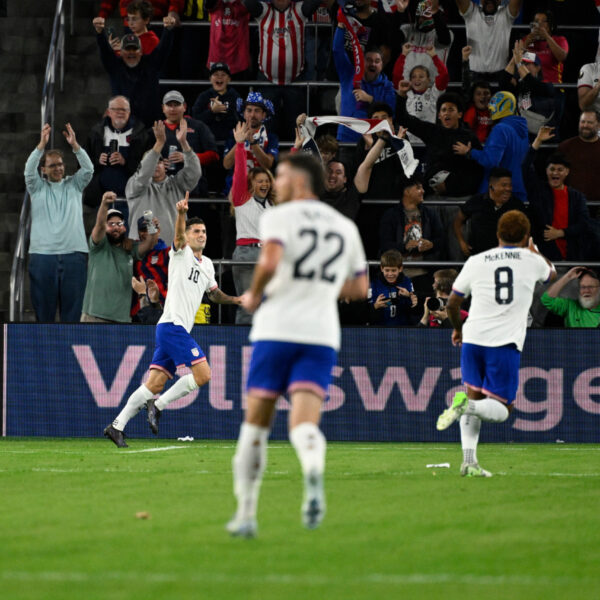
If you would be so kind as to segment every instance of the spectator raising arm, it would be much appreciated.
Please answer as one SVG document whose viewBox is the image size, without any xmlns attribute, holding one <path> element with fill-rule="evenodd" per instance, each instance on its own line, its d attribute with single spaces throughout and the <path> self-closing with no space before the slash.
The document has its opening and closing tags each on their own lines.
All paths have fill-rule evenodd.
<svg viewBox="0 0 600 600">
<path fill-rule="evenodd" d="M 116 193 L 108 191 L 104 193 L 99 207 L 97 213 L 96 221 L 91 234 L 92 241 L 97 245 L 103 240 L 106 234 L 107 226 L 107 214 L 109 209 L 109 205 L 115 202 L 117 198 Z"/>
<path fill-rule="evenodd" d="M 372 171 L 375 163 L 380 156 L 386 142 L 383 136 L 380 136 L 372 146 L 365 158 L 358 168 L 354 180 L 355 187 L 359 193 L 363 194 L 367 192 Z"/>
</svg>

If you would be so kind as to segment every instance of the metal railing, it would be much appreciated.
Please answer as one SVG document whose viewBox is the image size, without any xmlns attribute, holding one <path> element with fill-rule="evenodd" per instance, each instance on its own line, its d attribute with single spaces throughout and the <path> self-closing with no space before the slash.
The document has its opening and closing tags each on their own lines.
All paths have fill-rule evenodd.
<svg viewBox="0 0 600 600">
<path fill-rule="evenodd" d="M 50 140 L 51 148 L 54 143 L 54 129 L 55 87 L 58 71 L 59 88 L 62 92 L 64 80 L 64 46 L 65 20 L 63 0 L 57 0 L 50 45 L 46 66 L 41 105 L 41 122 L 40 129 L 46 122 L 52 126 Z M 27 190 L 24 195 L 19 220 L 19 224 L 10 277 L 10 294 L 9 321 L 23 320 L 24 308 L 25 266 L 26 266 L 31 224 L 31 201 Z"/>
</svg>

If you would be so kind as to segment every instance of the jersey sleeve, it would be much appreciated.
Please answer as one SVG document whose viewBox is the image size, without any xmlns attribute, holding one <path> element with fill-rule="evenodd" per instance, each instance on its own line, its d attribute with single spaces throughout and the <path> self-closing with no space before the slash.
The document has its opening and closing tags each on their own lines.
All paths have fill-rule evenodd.
<svg viewBox="0 0 600 600">
<path fill-rule="evenodd" d="M 541 256 L 537 255 L 536 256 L 539 260 L 539 272 L 538 281 L 544 283 L 548 283 L 550 279 L 552 272 L 552 268 Z"/>
<path fill-rule="evenodd" d="M 207 265 L 207 275 L 208 279 L 207 281 L 206 292 L 208 292 L 218 288 L 218 285 L 215 278 L 215 271 L 214 264 L 210 260 Z M 204 260 L 208 260 L 206 257 Z"/>
</svg>

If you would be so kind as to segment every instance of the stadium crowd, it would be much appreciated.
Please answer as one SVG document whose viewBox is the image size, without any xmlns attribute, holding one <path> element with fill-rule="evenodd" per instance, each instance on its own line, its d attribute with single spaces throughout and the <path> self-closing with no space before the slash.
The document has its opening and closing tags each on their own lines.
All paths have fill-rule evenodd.
<svg viewBox="0 0 600 600">
<path fill-rule="evenodd" d="M 569 29 L 557 36 L 556 29 L 596 14 L 600 0 L 358 0 L 336 3 L 331 0 L 103 0 L 94 22 L 99 56 L 112 90 L 99 120 L 77 136 L 69 125 L 64 134 L 81 167 L 73 177 L 65 176 L 62 152 L 46 148 L 50 132 L 46 125 L 24 171 L 33 209 L 29 268 L 32 301 L 38 321 L 53 321 L 59 306 L 61 321 L 157 322 L 168 286 L 167 270 L 178 201 L 187 192 L 214 202 L 190 203 L 189 216 L 205 219 L 208 256 L 239 261 L 232 270 L 226 267 L 222 284 L 229 294 L 240 294 L 248 287 L 252 264 L 261 245 L 257 220 L 275 201 L 272 176 L 281 153 L 313 149 L 323 162 L 324 190 L 321 199 L 357 222 L 368 259 L 381 261 L 372 273 L 370 300 L 360 303 L 340 302 L 341 323 L 392 326 L 449 326 L 443 307 L 458 271 L 442 268 L 445 261 L 460 263 L 472 254 L 494 247 L 497 222 L 508 210 L 519 209 L 530 217 L 534 241 L 549 260 L 582 263 L 600 260 L 600 221 L 587 201 L 600 202 L 600 189 L 593 179 L 600 163 L 600 57 L 594 58 L 595 46 L 577 44 Z M 578 326 L 598 326 L 600 319 L 600 283 L 593 269 L 563 268 L 558 284 L 537 291 L 531 313 L 531 324 Z M 578 55 L 577 101 L 579 118 L 576 130 L 564 83 L 570 43 Z M 313 134 L 307 123 L 307 82 L 330 82 L 310 97 L 311 114 L 332 117 Z M 199 80 L 201 93 L 190 98 L 191 86 L 162 90 L 158 80 L 171 76 Z M 386 122 L 386 128 L 362 135 L 356 120 L 342 124 L 339 117 Z M 85 240 L 81 203 L 98 211 L 94 229 Z M 252 319 L 239 307 L 224 309 L 223 320 L 247 325 Z M 196 315 L 196 323 L 210 323 L 211 304 L 207 298 Z M 118 32 L 106 23 L 118 4 L 124 27 Z M 420 162 L 415 171 L 401 157 L 411 150 Z M 210 27 L 185 27 L 186 22 L 210 20 Z M 448 26 L 465 23 L 464 39 Z M 226 211 L 216 201 L 219 197 L 230 199 Z M 321 90 L 332 90 L 339 81 L 337 97 Z M 527 33 L 516 24 L 530 23 Z"/>
</svg>

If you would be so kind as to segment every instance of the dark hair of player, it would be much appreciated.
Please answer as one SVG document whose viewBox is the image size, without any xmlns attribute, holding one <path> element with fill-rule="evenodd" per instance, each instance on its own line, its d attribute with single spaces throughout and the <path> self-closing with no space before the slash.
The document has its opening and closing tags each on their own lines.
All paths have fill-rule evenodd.
<svg viewBox="0 0 600 600">
<path fill-rule="evenodd" d="M 530 230 L 530 221 L 524 213 L 518 210 L 510 210 L 503 215 L 499 220 L 497 228 L 497 234 L 499 239 L 508 244 L 520 244 L 525 238 L 529 236 Z"/>
<path fill-rule="evenodd" d="M 322 163 L 308 153 L 290 154 L 280 160 L 280 164 L 285 162 L 289 164 L 292 169 L 299 171 L 305 174 L 309 186 L 312 192 L 318 197 L 322 196 L 324 189 L 324 178 Z"/>
<path fill-rule="evenodd" d="M 201 224 L 205 224 L 205 223 L 202 218 L 196 217 L 192 217 L 186 221 L 186 231 L 194 225 Z"/>
<path fill-rule="evenodd" d="M 381 255 L 380 262 L 381 267 L 402 267 L 403 263 L 402 255 L 399 251 L 394 249 L 391 249 L 386 251 Z"/>
</svg>

